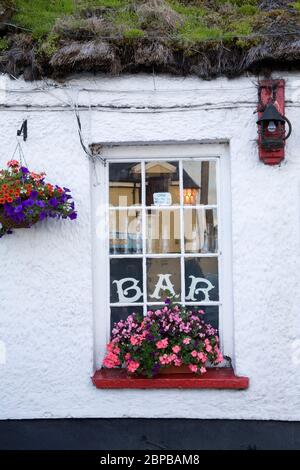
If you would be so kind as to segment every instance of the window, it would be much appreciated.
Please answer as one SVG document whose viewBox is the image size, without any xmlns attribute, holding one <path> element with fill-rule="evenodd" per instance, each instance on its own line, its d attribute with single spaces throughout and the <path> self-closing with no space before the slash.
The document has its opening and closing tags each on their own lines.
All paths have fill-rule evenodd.
<svg viewBox="0 0 300 470">
<path fill-rule="evenodd" d="M 101 215 L 95 240 L 96 265 L 95 288 L 95 305 L 96 327 L 103 329 L 103 318 L 107 326 L 105 338 L 96 332 L 96 342 L 102 341 L 101 348 L 108 341 L 113 323 L 125 318 L 132 312 L 146 313 L 148 308 L 156 308 L 163 304 L 169 290 L 180 304 L 201 308 L 205 313 L 205 320 L 219 329 L 222 351 L 231 356 L 232 338 L 231 273 L 229 164 L 225 146 L 184 145 L 175 147 L 167 146 L 129 147 L 106 149 L 107 165 L 101 168 L 102 178 L 94 194 L 94 201 L 96 212 L 100 201 L 103 211 L 97 211 Z M 104 237 L 104 227 L 109 227 Z"/>
</svg>

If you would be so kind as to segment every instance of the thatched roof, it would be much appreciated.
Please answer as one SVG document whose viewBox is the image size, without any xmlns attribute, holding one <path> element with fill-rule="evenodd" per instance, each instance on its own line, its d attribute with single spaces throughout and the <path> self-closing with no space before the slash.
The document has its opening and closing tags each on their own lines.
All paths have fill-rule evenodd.
<svg viewBox="0 0 300 470">
<path fill-rule="evenodd" d="M 277 0 L 36 0 L 0 0 L 0 70 L 17 76 L 23 73 L 26 80 L 45 76 L 58 77 L 81 71 L 105 72 L 115 74 L 126 72 L 148 71 L 152 73 L 166 72 L 174 74 L 195 74 L 205 79 L 223 75 L 230 77 L 238 76 L 246 71 L 267 74 L 275 69 L 300 68 L 300 1 Z"/>
</svg>

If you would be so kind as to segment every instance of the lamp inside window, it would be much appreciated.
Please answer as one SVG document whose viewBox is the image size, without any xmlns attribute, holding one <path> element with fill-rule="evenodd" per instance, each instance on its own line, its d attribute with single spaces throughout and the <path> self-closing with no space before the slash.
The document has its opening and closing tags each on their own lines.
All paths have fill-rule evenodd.
<svg viewBox="0 0 300 470">
<path fill-rule="evenodd" d="M 184 204 L 187 205 L 195 205 L 197 200 L 198 190 L 199 189 L 193 188 L 185 188 L 183 191 L 184 200 Z"/>
</svg>

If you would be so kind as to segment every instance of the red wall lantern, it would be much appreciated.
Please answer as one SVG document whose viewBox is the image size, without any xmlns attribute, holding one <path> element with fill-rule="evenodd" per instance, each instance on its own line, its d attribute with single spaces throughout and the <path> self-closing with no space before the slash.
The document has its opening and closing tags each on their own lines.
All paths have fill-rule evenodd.
<svg viewBox="0 0 300 470">
<path fill-rule="evenodd" d="M 285 155 L 285 142 L 291 134 L 292 128 L 290 121 L 284 116 L 285 98 L 285 80 L 264 80 L 259 83 L 259 99 L 258 112 L 259 118 L 257 122 L 259 137 L 258 141 L 259 149 L 259 157 L 265 164 L 274 165 L 281 163 L 284 159 Z M 288 131 L 286 131 L 286 123 L 288 126 Z"/>
</svg>

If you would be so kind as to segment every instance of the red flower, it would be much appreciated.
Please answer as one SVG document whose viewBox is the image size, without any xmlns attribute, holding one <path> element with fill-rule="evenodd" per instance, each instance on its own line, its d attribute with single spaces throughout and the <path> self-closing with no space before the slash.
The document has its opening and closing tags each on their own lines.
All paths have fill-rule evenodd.
<svg viewBox="0 0 300 470">
<path fill-rule="evenodd" d="M 7 165 L 9 167 L 13 167 L 11 168 L 18 167 L 19 167 L 19 162 L 16 160 L 12 160 L 8 162 Z"/>
</svg>

